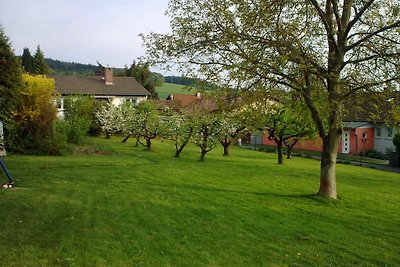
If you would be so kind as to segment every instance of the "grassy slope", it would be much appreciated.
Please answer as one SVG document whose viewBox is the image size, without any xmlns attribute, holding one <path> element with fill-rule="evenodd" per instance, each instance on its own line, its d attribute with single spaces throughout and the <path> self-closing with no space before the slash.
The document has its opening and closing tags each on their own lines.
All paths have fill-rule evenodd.
<svg viewBox="0 0 400 267">
<path fill-rule="evenodd" d="M 341 201 L 333 202 L 311 195 L 318 187 L 319 161 L 297 158 L 286 161 L 283 166 L 276 165 L 276 155 L 238 149 L 234 149 L 231 157 L 221 157 L 222 151 L 218 149 L 207 154 L 205 162 L 198 162 L 198 149 L 193 146 L 184 151 L 180 159 L 172 158 L 174 147 L 166 142 L 155 143 L 155 152 L 145 152 L 140 148 L 133 148 L 133 140 L 127 144 L 120 144 L 120 139 L 96 139 L 97 146 L 103 150 L 114 151 L 110 156 L 82 155 L 55 157 L 12 156 L 6 158 L 6 164 L 20 187 L 10 190 L 0 190 L 1 207 L 0 212 L 0 257 L 2 266 L 125 266 L 129 265 L 154 266 L 297 266 L 400 265 L 400 180 L 398 174 L 338 164 L 338 185 Z"/>
<path fill-rule="evenodd" d="M 158 94 L 160 99 L 165 99 L 171 94 L 194 94 L 194 92 L 189 91 L 185 89 L 183 85 L 174 84 L 170 83 L 165 83 L 161 86 L 156 88 L 156 90 Z"/>
</svg>

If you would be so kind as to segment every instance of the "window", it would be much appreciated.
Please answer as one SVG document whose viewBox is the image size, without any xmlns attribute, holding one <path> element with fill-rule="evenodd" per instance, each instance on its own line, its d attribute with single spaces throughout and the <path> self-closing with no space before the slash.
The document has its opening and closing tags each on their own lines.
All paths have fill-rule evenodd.
<svg viewBox="0 0 400 267">
<path fill-rule="evenodd" d="M 60 99 L 57 99 L 56 103 L 58 111 L 59 110 L 64 110 L 64 99 L 62 98 L 58 98 Z"/>
<path fill-rule="evenodd" d="M 387 138 L 392 138 L 393 136 L 393 128 L 387 128 Z"/>
<path fill-rule="evenodd" d="M 381 133 L 382 129 L 378 127 L 376 128 L 375 129 L 375 137 L 380 138 L 381 138 L 382 132 Z"/>
<path fill-rule="evenodd" d="M 127 99 L 127 101 L 131 102 L 132 106 L 136 106 L 140 103 L 138 103 L 138 99 L 137 98 L 133 98 L 131 99 Z"/>
</svg>

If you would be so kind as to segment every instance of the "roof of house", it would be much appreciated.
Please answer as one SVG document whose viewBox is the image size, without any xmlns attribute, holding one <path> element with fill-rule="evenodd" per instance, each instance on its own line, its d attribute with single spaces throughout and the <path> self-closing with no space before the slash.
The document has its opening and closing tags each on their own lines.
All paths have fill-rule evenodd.
<svg viewBox="0 0 400 267">
<path fill-rule="evenodd" d="M 138 82 L 132 77 L 113 77 L 113 85 L 106 85 L 103 77 L 99 76 L 48 76 L 55 80 L 55 85 L 56 89 L 59 93 L 63 95 L 80 94 L 86 95 L 105 96 L 147 96 L 151 94 Z"/>
<path fill-rule="evenodd" d="M 397 92 L 387 94 L 368 92 L 370 93 L 363 93 L 363 95 L 350 98 L 345 102 L 345 108 L 348 110 L 343 119 L 343 121 L 350 122 L 362 122 L 398 124 L 398 121 L 394 120 L 395 112 L 396 114 L 395 108 L 399 106 L 400 100 L 400 94 Z"/>
<path fill-rule="evenodd" d="M 187 94 L 172 94 L 174 95 L 169 95 L 167 98 L 167 100 L 171 100 L 178 101 L 181 105 L 183 107 L 187 106 L 200 99 L 201 99 L 201 96 L 196 94 L 189 95 Z"/>
<path fill-rule="evenodd" d="M 191 111 L 198 109 L 202 110 L 206 110 L 212 112 L 218 109 L 218 107 L 216 101 L 212 99 L 207 98 L 203 98 L 199 93 L 197 93 L 192 95 L 182 94 L 177 94 L 169 95 L 167 98 L 167 102 L 178 102 L 180 105 L 180 107 L 186 110 Z"/>
</svg>

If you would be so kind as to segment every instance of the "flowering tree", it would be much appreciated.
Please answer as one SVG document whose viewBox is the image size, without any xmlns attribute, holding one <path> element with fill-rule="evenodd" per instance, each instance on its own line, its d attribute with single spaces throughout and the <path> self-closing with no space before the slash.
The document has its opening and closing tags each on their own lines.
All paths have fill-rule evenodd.
<svg viewBox="0 0 400 267">
<path fill-rule="evenodd" d="M 162 122 L 164 126 L 161 135 L 166 138 L 173 141 L 176 149 L 175 155 L 174 156 L 178 158 L 180 154 L 188 143 L 189 143 L 192 137 L 194 128 L 194 124 L 191 116 L 187 114 L 178 114 L 176 113 L 169 116 L 163 116 Z"/>
<path fill-rule="evenodd" d="M 194 143 L 200 147 L 201 151 L 200 156 L 200 160 L 204 162 L 205 155 L 218 145 L 220 139 L 221 127 L 221 117 L 219 113 L 213 112 L 207 112 L 200 110 L 196 110 L 193 114 L 194 128 L 193 135 L 193 139 Z"/>
<path fill-rule="evenodd" d="M 278 164 L 283 164 L 283 153 L 282 148 L 284 144 L 288 147 L 288 158 L 290 158 L 291 150 L 298 141 L 303 138 L 312 137 L 316 132 L 313 126 L 308 110 L 295 110 L 289 106 L 288 107 L 280 103 L 273 107 L 269 114 L 265 118 L 265 129 L 268 133 L 268 138 L 276 143 L 278 154 Z"/>
<path fill-rule="evenodd" d="M 220 113 L 220 126 L 219 143 L 223 146 L 224 150 L 224 156 L 229 156 L 229 148 L 231 144 L 236 142 L 247 128 L 246 127 L 246 123 L 244 119 L 240 110 L 233 110 L 231 111 L 225 111 Z"/>
<path fill-rule="evenodd" d="M 125 136 L 134 136 L 137 138 L 143 137 L 146 142 L 146 147 L 149 152 L 152 148 L 151 140 L 157 137 L 160 127 L 160 117 L 156 106 L 150 102 L 146 101 L 140 103 L 138 107 L 134 107 L 129 103 L 127 102 L 117 107 L 110 104 L 97 113 L 97 117 L 101 124 L 104 131 L 105 131 L 109 134 L 119 133 Z"/>
</svg>

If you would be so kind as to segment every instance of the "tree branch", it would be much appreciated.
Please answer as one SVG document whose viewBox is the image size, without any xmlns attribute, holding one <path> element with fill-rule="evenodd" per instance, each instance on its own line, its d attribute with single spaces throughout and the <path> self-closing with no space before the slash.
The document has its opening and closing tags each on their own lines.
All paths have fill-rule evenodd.
<svg viewBox="0 0 400 267">
<path fill-rule="evenodd" d="M 349 33 L 351 29 L 355 24 L 361 17 L 369 7 L 373 4 L 375 0 L 369 0 L 361 9 L 358 13 L 356 9 L 356 14 L 352 20 L 351 20 L 347 26 L 346 30 L 345 30 L 344 34 L 345 38 Z"/>
<path fill-rule="evenodd" d="M 400 20 L 390 25 L 384 27 L 371 33 L 369 33 L 364 37 L 360 39 L 354 43 L 344 48 L 346 52 L 353 49 L 358 46 L 362 43 L 366 41 L 375 36 L 378 36 L 378 34 L 386 31 L 393 28 L 400 27 Z"/>
<path fill-rule="evenodd" d="M 328 35 L 328 38 L 332 43 L 336 51 L 338 51 L 338 46 L 335 40 L 335 39 L 332 27 L 329 22 L 327 17 L 325 16 L 327 15 L 321 8 L 317 1 L 318 0 L 309 0 L 312 4 L 316 10 L 323 23 L 325 28 Z"/>
</svg>

